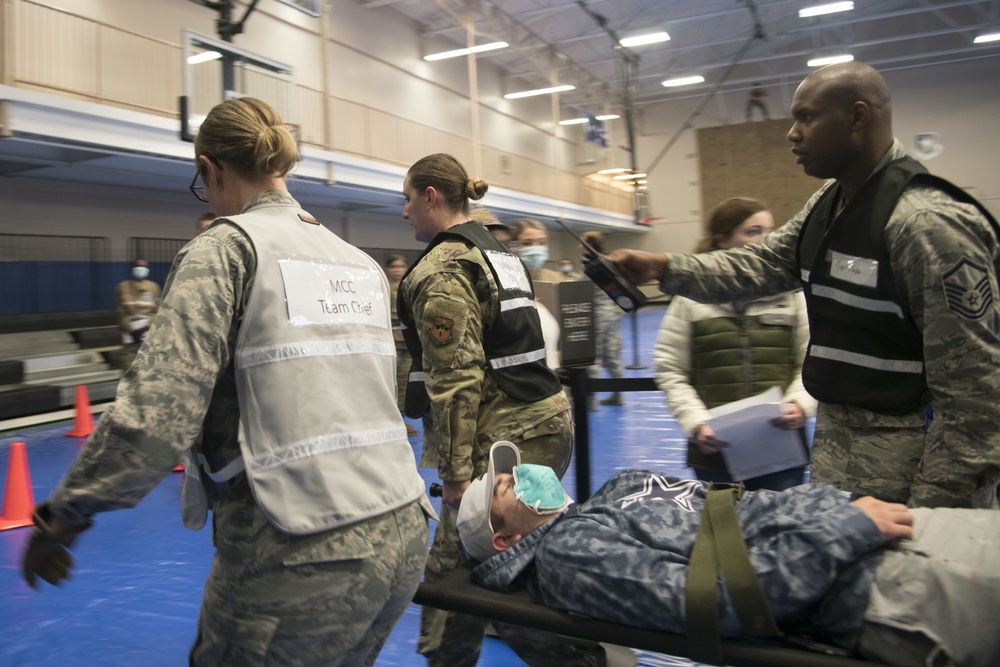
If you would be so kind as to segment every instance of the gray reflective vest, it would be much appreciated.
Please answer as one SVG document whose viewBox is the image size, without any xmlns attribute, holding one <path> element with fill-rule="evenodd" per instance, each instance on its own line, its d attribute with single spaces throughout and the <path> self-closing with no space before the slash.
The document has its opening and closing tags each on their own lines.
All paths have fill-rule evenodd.
<svg viewBox="0 0 1000 667">
<path fill-rule="evenodd" d="M 838 215 L 834 210 L 841 191 L 838 183 L 827 190 L 807 216 L 799 235 L 798 262 L 810 317 L 810 342 L 802 373 L 804 387 L 820 401 L 830 404 L 848 404 L 887 414 L 908 414 L 929 403 L 923 354 L 923 337 L 896 289 L 882 234 L 902 193 L 911 184 L 931 184 L 961 202 L 975 205 L 997 230 L 997 226 L 991 215 L 975 199 L 951 183 L 927 173 L 923 166 L 908 157 L 893 161 L 871 177 Z"/>
<path fill-rule="evenodd" d="M 438 233 L 406 275 L 413 271 L 424 257 L 442 242 L 458 238 L 480 249 L 497 287 L 500 306 L 492 324 L 484 333 L 484 345 L 489 373 L 502 391 L 516 399 L 526 402 L 540 401 L 561 391 L 562 387 L 558 377 L 546 364 L 545 346 L 539 317 L 535 306 L 531 280 L 522 262 L 478 223 L 468 222 Z M 405 412 L 409 418 L 420 418 L 429 411 L 430 402 L 424 379 L 422 345 L 409 307 L 396 308 L 410 320 L 404 322 L 404 340 L 413 359 L 405 397 Z M 470 282 L 477 284 L 474 275 Z"/>
<path fill-rule="evenodd" d="M 262 205 L 248 213 L 226 218 L 250 237 L 257 255 L 257 271 L 237 340 L 235 362 L 243 466 L 256 501 L 272 523 L 285 533 L 302 535 L 338 527 L 388 512 L 420 498 L 425 492 L 395 399 L 395 345 L 392 337 L 387 279 L 375 261 L 319 224 L 309 214 L 291 205 Z"/>
</svg>

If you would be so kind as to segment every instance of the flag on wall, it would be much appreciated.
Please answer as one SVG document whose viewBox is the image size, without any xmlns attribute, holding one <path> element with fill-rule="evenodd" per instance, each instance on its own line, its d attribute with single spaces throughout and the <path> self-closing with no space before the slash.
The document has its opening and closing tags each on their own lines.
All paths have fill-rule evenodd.
<svg viewBox="0 0 1000 667">
<path fill-rule="evenodd" d="M 587 113 L 587 124 L 585 132 L 585 140 L 593 143 L 603 148 L 607 148 L 607 138 L 605 125 L 603 121 L 598 121 L 593 114 Z"/>
</svg>

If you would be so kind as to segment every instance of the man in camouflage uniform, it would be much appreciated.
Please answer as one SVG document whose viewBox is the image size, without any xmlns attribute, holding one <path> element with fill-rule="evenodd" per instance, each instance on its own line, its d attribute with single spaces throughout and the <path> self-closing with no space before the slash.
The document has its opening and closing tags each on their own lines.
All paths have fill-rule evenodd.
<svg viewBox="0 0 1000 667">
<path fill-rule="evenodd" d="M 1000 545 L 1000 513 L 988 510 L 908 508 L 867 497 L 851 502 L 833 486 L 803 485 L 781 492 L 744 492 L 734 507 L 750 561 L 771 614 L 784 632 L 809 636 L 893 665 L 945 664 L 985 667 L 994 665 L 1000 647 L 995 618 L 1000 609 L 1000 563 L 994 556 Z M 570 506 L 558 514 L 535 512 L 520 499 L 535 502 L 534 490 L 544 489 L 548 507 L 559 508 L 548 490 L 559 483 L 543 484 L 545 471 L 504 470 L 502 459 L 497 457 L 491 495 L 484 477 L 467 490 L 459 525 L 468 550 L 488 555 L 473 571 L 474 582 L 502 593 L 526 587 L 536 603 L 617 623 L 678 634 L 686 633 L 688 578 L 709 484 L 636 469 L 617 473 L 585 503 Z M 717 604 L 720 636 L 736 638 L 749 631 L 741 624 L 729 595 L 722 595 Z M 476 497 L 490 497 L 489 503 L 476 501 Z"/>
<path fill-rule="evenodd" d="M 413 224 L 417 239 L 431 244 L 402 280 L 399 292 L 398 316 L 404 327 L 416 367 L 423 371 L 423 389 L 412 375 L 407 395 L 407 417 L 424 416 L 424 439 L 420 467 L 435 468 L 443 482 L 442 506 L 425 573 L 425 579 L 440 577 L 459 567 L 463 560 L 456 528 L 457 508 L 462 494 L 471 480 L 485 473 L 490 445 L 499 439 L 518 442 L 526 460 L 550 466 L 561 476 L 570 464 L 573 432 L 568 402 L 560 388 L 538 401 L 520 400 L 503 389 L 488 356 L 488 333 L 501 323 L 501 289 L 480 245 L 507 262 L 507 268 L 518 271 L 530 295 L 530 283 L 520 262 L 476 222 L 469 221 L 464 178 L 461 183 L 459 203 L 453 204 L 443 195 L 444 186 L 416 186 L 410 178 L 422 160 L 413 167 L 404 184 L 404 217 Z M 475 665 L 487 623 L 482 619 L 425 607 L 422 612 L 418 651 L 434 666 Z M 532 320 L 541 343 L 537 317 L 529 298 L 523 316 Z M 443 160 L 454 169 L 454 157 L 437 155 L 425 159 Z M 467 240 L 455 229 L 475 226 L 476 230 L 464 230 L 477 240 Z M 544 366 L 544 356 L 540 367 L 532 366 L 532 373 L 552 374 Z M 416 396 L 423 396 L 428 403 L 416 407 Z M 409 336 L 420 340 L 416 350 Z M 528 329 L 521 338 L 531 339 Z"/>
<path fill-rule="evenodd" d="M 116 313 L 122 334 L 123 349 L 120 364 L 121 368 L 126 369 L 130 366 L 149 329 L 153 317 L 158 310 L 160 299 L 160 288 L 155 282 L 148 279 L 149 265 L 145 259 L 137 259 L 132 264 L 130 270 L 130 278 L 118 284 L 115 294 Z"/>
<path fill-rule="evenodd" d="M 832 179 L 793 218 L 758 245 L 716 253 L 662 255 L 621 249 L 609 255 L 637 283 L 660 278 L 662 291 L 710 303 L 758 297 L 803 287 L 808 301 L 812 338 L 803 373 L 806 389 L 820 400 L 812 457 L 812 480 L 828 482 L 854 493 L 917 506 L 997 506 L 996 488 L 1000 475 L 1000 309 L 997 292 L 997 267 L 1000 255 L 996 222 L 975 200 L 948 183 L 927 175 L 892 137 L 890 91 L 876 70 L 857 62 L 818 69 L 800 84 L 792 103 L 793 125 L 787 136 L 807 174 Z M 847 330 L 859 341 L 843 340 Z M 825 343 L 840 337 L 840 345 Z"/>
<path fill-rule="evenodd" d="M 601 368 L 607 370 L 611 378 L 623 378 L 625 374 L 622 358 L 621 320 L 624 311 L 595 283 L 593 293 L 595 340 L 595 363 L 588 368 L 588 375 L 592 378 L 599 378 Z M 594 250 L 602 254 L 606 253 L 606 245 L 604 235 L 600 232 L 584 232 L 582 239 Z M 620 392 L 613 392 L 611 395 L 601 400 L 599 404 L 618 406 L 624 404 Z M 590 402 L 591 409 L 595 409 L 592 396 Z M 581 251 L 585 250 L 581 245 Z"/>
</svg>

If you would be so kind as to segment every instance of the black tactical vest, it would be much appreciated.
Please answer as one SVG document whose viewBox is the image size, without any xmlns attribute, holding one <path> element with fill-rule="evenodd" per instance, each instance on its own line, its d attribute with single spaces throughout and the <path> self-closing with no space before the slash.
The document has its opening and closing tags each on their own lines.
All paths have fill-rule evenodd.
<svg viewBox="0 0 1000 667">
<path fill-rule="evenodd" d="M 838 183 L 828 189 L 810 212 L 800 231 L 797 259 L 810 316 L 810 342 L 802 373 L 804 387 L 817 399 L 828 404 L 850 404 L 886 414 L 908 414 L 929 403 L 923 355 L 923 338 L 896 287 L 882 234 L 903 191 L 912 184 L 930 184 L 963 203 L 975 205 L 997 230 L 997 223 L 977 201 L 953 184 L 930 174 L 913 159 L 905 156 L 873 174 L 839 214 L 834 211 L 842 192 Z"/>
<path fill-rule="evenodd" d="M 478 223 L 470 221 L 439 233 L 431 242 L 403 279 L 440 243 L 457 238 L 470 243 L 481 251 L 499 291 L 500 308 L 490 327 L 485 330 L 483 337 L 489 372 L 501 390 L 519 400 L 532 403 L 561 392 L 561 382 L 545 361 L 545 348 L 539 319 L 535 306 L 530 276 L 520 260 Z M 409 308 L 400 303 L 397 310 L 405 327 L 403 333 L 412 361 L 405 399 L 405 415 L 417 419 L 427 413 L 430 404 L 423 379 L 422 346 Z M 469 282 L 478 285 L 478 276 L 472 275 Z M 482 302 L 490 302 L 489 295 L 479 295 Z M 404 290 L 400 290 L 398 299 L 402 299 Z"/>
</svg>

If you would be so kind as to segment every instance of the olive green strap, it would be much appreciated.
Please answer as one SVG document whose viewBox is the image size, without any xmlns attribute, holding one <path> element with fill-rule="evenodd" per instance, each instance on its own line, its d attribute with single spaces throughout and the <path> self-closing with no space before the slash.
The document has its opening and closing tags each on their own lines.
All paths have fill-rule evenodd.
<svg viewBox="0 0 1000 667">
<path fill-rule="evenodd" d="M 686 633 L 688 638 L 689 658 L 697 662 L 718 665 L 723 665 L 722 649 L 718 625 L 717 596 L 717 585 L 718 567 L 711 519 L 706 502 L 701 521 L 692 551 L 687 575 L 685 597 Z M 710 498 L 713 491 L 709 491 Z"/>
<path fill-rule="evenodd" d="M 745 633 L 755 637 L 779 637 L 781 633 L 770 611 L 757 576 L 752 567 L 746 545 L 734 507 L 739 494 L 735 488 L 721 491 L 709 491 L 707 506 L 712 522 L 717 557 L 734 607 Z"/>
<path fill-rule="evenodd" d="M 741 493 L 741 488 L 709 489 L 692 553 L 687 577 L 685 598 L 686 627 L 690 658 L 698 662 L 716 665 L 723 665 L 722 645 L 718 627 L 718 592 L 717 583 L 720 567 L 736 612 L 746 633 L 758 637 L 777 637 L 781 634 L 769 610 L 756 574 L 753 570 L 734 508 L 735 501 Z"/>
</svg>

